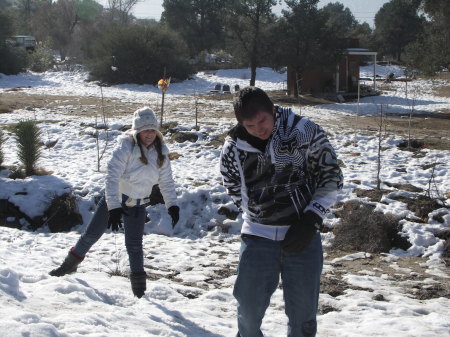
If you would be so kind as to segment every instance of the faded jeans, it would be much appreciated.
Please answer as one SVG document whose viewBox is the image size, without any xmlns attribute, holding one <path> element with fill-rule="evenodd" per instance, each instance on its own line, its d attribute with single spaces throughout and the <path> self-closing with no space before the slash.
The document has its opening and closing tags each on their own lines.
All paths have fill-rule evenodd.
<svg viewBox="0 0 450 337">
<path fill-rule="evenodd" d="M 132 207 L 128 207 L 122 204 L 123 209 L 127 211 L 128 215 L 123 215 L 124 228 L 125 232 L 125 243 L 128 254 L 131 273 L 135 273 L 144 272 L 143 263 L 143 245 L 142 245 L 144 225 L 146 220 L 146 209 L 144 205 Z M 74 248 L 74 253 L 81 257 L 84 257 L 90 249 L 100 238 L 106 230 L 108 223 L 109 214 L 104 196 L 103 196 L 98 204 L 95 212 L 85 231 L 79 239 Z"/>
<path fill-rule="evenodd" d="M 288 337 L 312 337 L 316 335 L 317 328 L 316 317 L 318 306 L 320 280 L 323 264 L 323 254 L 320 233 L 317 233 L 308 247 L 302 253 L 289 253 L 282 251 L 281 242 L 253 236 L 243 235 L 241 244 L 240 259 L 238 269 L 238 274 L 233 293 L 238 303 L 237 307 L 238 315 L 238 332 L 237 337 L 262 337 L 263 335 L 260 329 L 265 312 L 269 305 L 271 296 L 277 288 L 281 274 L 285 307 L 285 312 L 288 317 Z"/>
</svg>

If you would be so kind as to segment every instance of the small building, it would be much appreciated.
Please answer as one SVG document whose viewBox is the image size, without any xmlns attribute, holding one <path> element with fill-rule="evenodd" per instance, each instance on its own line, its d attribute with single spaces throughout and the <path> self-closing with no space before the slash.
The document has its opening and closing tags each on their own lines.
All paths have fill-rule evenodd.
<svg viewBox="0 0 450 337">
<path fill-rule="evenodd" d="M 358 47 L 359 43 L 358 39 L 344 39 L 343 43 L 346 47 L 340 50 L 340 54 L 339 61 L 334 65 L 335 71 L 326 71 L 319 69 L 306 69 L 300 74 L 296 73 L 294 68 L 288 66 L 287 83 L 288 94 L 296 96 L 300 93 L 334 93 L 338 94 L 353 93 L 358 92 L 358 82 L 360 78 L 360 71 L 361 57 L 365 56 L 369 56 L 373 57 L 374 68 L 373 75 L 373 89 L 376 90 L 375 71 L 376 57 L 377 53 L 363 49 Z"/>
<path fill-rule="evenodd" d="M 29 51 L 34 51 L 36 45 L 36 41 L 35 37 L 31 36 L 21 35 L 17 35 L 15 36 L 11 36 L 7 41 L 11 46 L 23 49 Z"/>
<path fill-rule="evenodd" d="M 375 69 L 377 52 L 368 51 L 367 49 L 357 48 L 348 48 L 343 50 L 341 55 L 343 56 L 340 61 L 337 65 L 335 79 L 336 77 L 335 84 L 336 93 L 357 92 L 358 90 L 358 82 L 360 78 L 360 72 L 361 56 L 369 56 L 373 57 L 373 89 L 376 90 L 376 78 Z"/>
</svg>

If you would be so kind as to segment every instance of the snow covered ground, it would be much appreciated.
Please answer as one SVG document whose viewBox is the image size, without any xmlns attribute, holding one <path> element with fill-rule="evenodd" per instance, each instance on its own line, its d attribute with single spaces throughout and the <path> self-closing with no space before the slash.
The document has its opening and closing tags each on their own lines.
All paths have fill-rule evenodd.
<svg viewBox="0 0 450 337">
<path fill-rule="evenodd" d="M 170 150 L 182 156 L 172 162 L 181 211 L 180 221 L 173 232 L 163 205 L 148 208 L 151 221 L 146 224 L 144 240 L 147 271 L 150 277 L 146 294 L 142 299 L 133 298 L 127 277 L 128 263 L 122 234 L 107 232 L 90 252 L 77 273 L 60 278 L 49 277 L 47 273 L 61 262 L 88 222 L 104 184 L 105 159 L 98 173 L 92 117 L 73 117 L 62 106 L 58 109 L 18 110 L 0 115 L 0 126 L 28 119 L 39 120 L 44 142 L 57 141 L 56 146 L 44 150 L 41 166 L 54 174 L 13 181 L 5 178 L 9 172 L 0 170 L 0 199 L 7 198 L 30 216 L 42 214 L 52 198 L 71 190 L 79 199 L 79 207 L 84 223 L 68 233 L 50 233 L 46 227 L 35 232 L 0 227 L 0 336 L 96 336 L 174 336 L 203 337 L 233 336 L 236 332 L 235 303 L 232 294 L 239 249 L 240 216 L 234 222 L 217 213 L 220 207 L 231 203 L 222 186 L 218 166 L 220 149 L 208 144 L 210 140 L 228 130 L 235 121 L 223 118 L 200 126 L 198 142 L 169 143 Z M 411 290 L 417 283 L 380 272 L 376 267 L 347 273 L 344 278 L 351 287 L 338 296 L 322 293 L 320 299 L 321 308 L 335 308 L 320 314 L 318 336 L 393 336 L 450 336 L 450 299 L 441 297 L 423 300 L 411 295 Z M 444 243 L 432 234 L 450 227 L 450 210 L 443 208 L 438 210 L 445 222 L 431 220 L 426 224 L 419 223 L 405 204 L 388 198 L 395 194 L 409 194 L 392 190 L 377 207 L 380 211 L 405 216 L 403 231 L 412 245 L 407 251 L 395 250 L 384 256 L 383 261 L 400 275 L 412 277 L 414 270 L 398 267 L 398 258 L 422 256 L 419 265 L 427 270 L 427 277 L 419 284 L 432 287 L 438 282 L 450 283 L 450 274 L 440 259 Z M 412 185 L 427 190 L 431 171 L 430 164 L 438 163 L 433 172 L 441 194 L 450 192 L 450 151 L 422 150 L 423 157 L 397 149 L 399 137 L 389 136 L 383 140 L 383 160 L 382 181 Z M 356 188 L 373 188 L 375 184 L 378 141 L 374 134 L 343 129 L 337 124 L 326 128 L 341 160 L 346 183 L 338 201 L 357 199 L 352 191 Z M 418 80 L 409 83 L 410 94 L 405 98 L 405 83 L 392 83 L 392 89 L 381 96 L 363 99 L 359 106 L 360 118 L 377 113 L 381 104 L 392 114 L 409 115 L 414 98 L 414 112 L 433 112 L 450 107 L 450 99 L 434 96 L 432 81 Z M 97 84 L 84 82 L 87 73 L 49 72 L 43 74 L 29 73 L 12 76 L 0 75 L 0 94 L 11 88 L 24 87 L 22 91 L 36 95 L 101 96 Z M 171 85 L 167 98 L 175 101 L 185 95 L 208 92 L 217 83 L 246 86 L 250 71 L 243 69 L 199 73 L 191 80 Z M 122 85 L 104 88 L 104 96 L 141 104 L 159 101 L 159 92 L 154 86 Z M 277 289 L 263 323 L 263 332 L 269 337 L 286 336 L 286 327 L 282 291 Z M 356 102 L 340 104 L 303 107 L 301 113 L 317 122 L 335 120 L 358 111 Z M 257 71 L 257 85 L 266 90 L 282 89 L 287 76 L 264 68 Z M 129 117 L 110 118 L 110 130 L 99 133 L 102 140 L 110 139 L 106 157 L 110 154 L 120 126 L 130 123 Z M 3 148 L 6 165 L 18 165 L 13 137 L 8 133 Z M 330 278 L 336 273 L 339 260 L 325 261 L 324 278 Z M 359 253 L 348 256 L 348 260 L 371 260 L 370 254 Z M 323 246 L 329 247 L 334 236 L 323 233 Z M 338 220 L 330 215 L 327 226 L 338 226 Z M 179 127 L 190 131 L 193 124 L 181 121 Z M 383 296 L 384 301 L 373 300 L 376 294 Z M 221 225 L 229 227 L 228 233 L 222 233 Z M 393 70 L 380 68 L 380 74 Z"/>
</svg>

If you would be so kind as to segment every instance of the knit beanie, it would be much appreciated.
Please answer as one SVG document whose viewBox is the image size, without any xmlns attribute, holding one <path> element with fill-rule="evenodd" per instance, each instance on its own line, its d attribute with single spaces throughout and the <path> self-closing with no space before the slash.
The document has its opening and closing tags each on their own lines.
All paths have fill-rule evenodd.
<svg viewBox="0 0 450 337">
<path fill-rule="evenodd" d="M 158 122 L 154 113 L 149 107 L 144 107 L 140 109 L 139 109 L 134 112 L 134 117 L 132 125 L 132 129 L 136 132 L 136 134 L 142 131 L 151 129 L 152 130 L 159 131 L 159 127 Z"/>
<path fill-rule="evenodd" d="M 163 143 L 163 136 L 159 130 L 159 125 L 155 115 L 152 109 L 148 107 L 144 107 L 139 109 L 134 112 L 134 118 L 132 124 L 133 135 L 136 141 L 137 139 L 136 137 L 139 132 L 146 130 L 155 130 L 158 136 Z"/>
</svg>

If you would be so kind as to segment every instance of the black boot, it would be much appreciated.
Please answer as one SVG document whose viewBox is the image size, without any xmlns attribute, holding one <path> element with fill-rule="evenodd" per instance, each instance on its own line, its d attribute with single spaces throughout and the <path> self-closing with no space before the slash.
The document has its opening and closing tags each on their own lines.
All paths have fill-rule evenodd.
<svg viewBox="0 0 450 337">
<path fill-rule="evenodd" d="M 76 272 L 78 265 L 82 262 L 84 258 L 81 258 L 77 256 L 70 250 L 67 256 L 61 265 L 57 268 L 49 272 L 49 275 L 58 277 Z"/>
<path fill-rule="evenodd" d="M 131 273 L 130 276 L 131 285 L 133 293 L 136 297 L 140 298 L 144 295 L 146 288 L 146 273 L 144 272 L 140 272 L 138 273 Z"/>
</svg>

